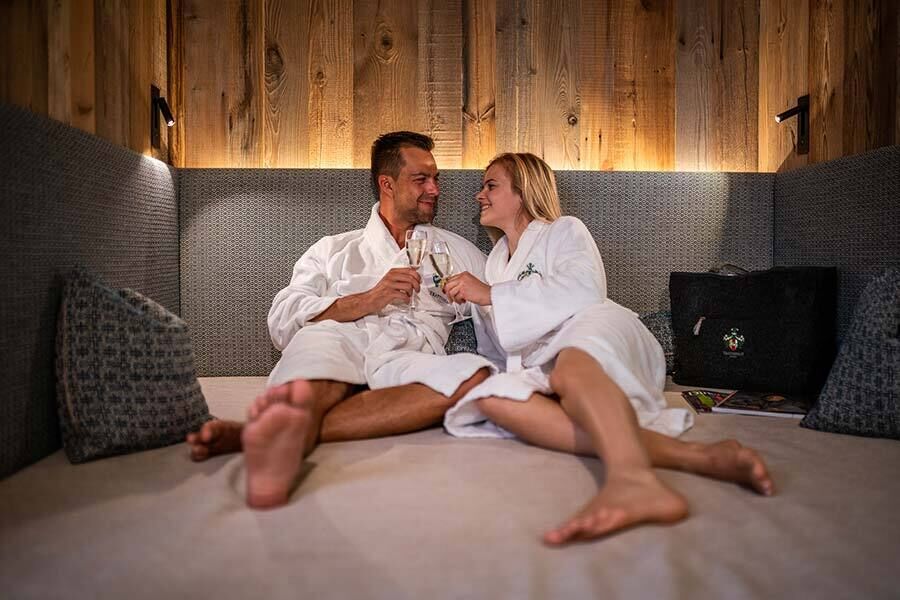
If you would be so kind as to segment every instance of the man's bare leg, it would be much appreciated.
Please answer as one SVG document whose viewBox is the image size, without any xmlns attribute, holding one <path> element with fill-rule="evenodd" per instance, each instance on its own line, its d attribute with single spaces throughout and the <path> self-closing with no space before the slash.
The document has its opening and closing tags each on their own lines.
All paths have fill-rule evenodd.
<svg viewBox="0 0 900 600">
<path fill-rule="evenodd" d="M 402 434 L 427 428 L 441 423 L 445 412 L 473 387 L 483 381 L 490 374 L 486 369 L 482 369 L 462 384 L 450 399 L 421 384 L 412 384 L 376 390 L 368 390 L 349 396 L 325 414 L 319 438 L 320 442 L 346 441 Z M 199 431 L 187 434 L 187 442 L 190 447 L 191 459 L 201 461 L 216 455 L 242 451 L 241 439 L 244 423 L 226 420 L 212 420 L 204 424 Z"/>
<path fill-rule="evenodd" d="M 645 429 L 640 429 L 639 434 L 654 467 L 678 470 L 748 486 L 762 495 L 773 495 L 774 486 L 763 459 L 755 450 L 742 446 L 737 440 L 725 440 L 713 443 L 686 442 Z M 513 433 L 527 443 L 549 449 L 586 456 L 599 457 L 588 434 L 571 420 L 557 401 L 540 394 L 533 394 L 526 403 L 499 397 L 489 397 L 477 401 L 482 412 L 496 424 Z"/>
<path fill-rule="evenodd" d="M 376 390 L 367 390 L 349 397 L 328 412 L 322 425 L 320 442 L 330 442 L 389 436 L 416 431 L 440 424 L 446 411 L 451 407 L 471 389 L 486 379 L 490 374 L 487 368 L 482 368 L 460 385 L 449 399 L 445 396 L 422 384 L 412 384 Z"/>
<path fill-rule="evenodd" d="M 248 422 L 244 428 L 241 438 L 247 469 L 247 502 L 251 507 L 264 508 L 279 506 L 286 503 L 305 456 L 312 452 L 318 442 L 325 416 L 348 395 L 351 389 L 350 384 L 321 380 L 295 380 L 284 385 L 271 388 L 255 400 L 248 410 Z M 383 421 L 379 424 L 382 430 L 390 429 L 395 432 L 402 427 L 423 427 L 419 414 L 398 412 L 394 415 L 405 418 L 395 425 Z M 487 369 L 482 369 L 459 387 L 451 399 L 460 397 L 469 389 L 488 376 Z M 425 388 L 430 393 L 442 396 Z"/>
<path fill-rule="evenodd" d="M 302 464 L 303 458 L 314 449 L 324 414 L 347 395 L 351 388 L 349 384 L 326 380 L 305 380 L 299 379 L 268 389 L 252 403 L 248 410 L 248 421 L 242 431 L 241 439 L 247 470 L 247 504 L 255 508 L 267 508 L 279 506 L 286 503 Z"/>
</svg>

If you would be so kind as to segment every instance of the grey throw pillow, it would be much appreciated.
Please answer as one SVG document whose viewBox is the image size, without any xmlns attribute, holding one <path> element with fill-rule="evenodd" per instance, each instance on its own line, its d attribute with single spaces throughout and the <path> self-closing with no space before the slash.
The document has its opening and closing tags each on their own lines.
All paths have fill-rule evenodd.
<svg viewBox="0 0 900 600">
<path fill-rule="evenodd" d="M 459 353 L 477 353 L 477 341 L 473 324 L 472 319 L 468 319 L 455 324 L 451 328 L 447 343 L 445 345 L 445 351 L 447 355 Z"/>
<path fill-rule="evenodd" d="M 57 405 L 65 451 L 70 461 L 74 463 L 177 443 L 211 417 L 195 375 L 191 343 L 185 323 L 160 305 L 132 290 L 110 288 L 83 270 L 78 270 L 66 280 L 59 314 L 56 355 Z"/>
<path fill-rule="evenodd" d="M 864 436 L 900 439 L 900 268 L 891 268 L 872 280 L 859 298 L 853 318 L 825 384 L 816 403 L 800 424 L 804 427 L 830 432 Z"/>
<path fill-rule="evenodd" d="M 644 326 L 651 332 L 660 344 L 664 353 L 666 365 L 666 373 L 670 375 L 674 372 L 674 339 L 672 329 L 671 316 L 671 312 L 667 311 L 656 312 L 643 314 L 639 317 Z"/>
</svg>

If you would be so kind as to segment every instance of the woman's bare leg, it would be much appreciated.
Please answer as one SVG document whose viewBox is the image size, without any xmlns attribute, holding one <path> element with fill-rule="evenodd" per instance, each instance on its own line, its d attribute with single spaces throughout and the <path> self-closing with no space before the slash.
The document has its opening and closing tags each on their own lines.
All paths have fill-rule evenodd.
<svg viewBox="0 0 900 600">
<path fill-rule="evenodd" d="M 637 418 L 627 398 L 594 359 L 579 349 L 567 348 L 560 353 L 550 377 L 551 388 L 560 398 L 562 408 L 571 419 L 588 434 L 598 455 L 604 458 L 606 469 L 606 481 L 600 492 L 579 511 L 560 526 L 546 533 L 545 542 L 555 545 L 577 540 L 596 538 L 645 522 L 669 523 L 679 521 L 688 515 L 687 500 L 659 480 L 653 469 L 649 453 L 642 443 Z"/>
<path fill-rule="evenodd" d="M 686 442 L 645 429 L 640 429 L 639 434 L 654 467 L 679 470 L 745 485 L 764 495 L 772 495 L 774 488 L 763 460 L 754 449 L 744 447 L 735 440 L 725 440 L 715 443 Z M 542 394 L 533 394 L 526 403 L 499 397 L 488 397 L 477 401 L 480 409 L 491 421 L 509 431 L 527 443 L 553 450 L 586 456 L 599 456 L 589 435 L 572 421 L 557 401 Z"/>
</svg>

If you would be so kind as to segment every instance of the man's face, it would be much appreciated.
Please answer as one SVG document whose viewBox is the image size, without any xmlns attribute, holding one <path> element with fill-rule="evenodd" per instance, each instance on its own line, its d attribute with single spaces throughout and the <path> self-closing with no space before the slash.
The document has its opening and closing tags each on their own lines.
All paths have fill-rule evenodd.
<svg viewBox="0 0 900 600">
<path fill-rule="evenodd" d="M 410 224 L 424 224 L 431 223 L 435 216 L 439 191 L 439 175 L 433 155 L 429 152 L 416 147 L 403 147 L 400 152 L 405 162 L 396 180 L 392 179 L 393 187 L 393 213 L 396 219 L 402 222 Z"/>
</svg>

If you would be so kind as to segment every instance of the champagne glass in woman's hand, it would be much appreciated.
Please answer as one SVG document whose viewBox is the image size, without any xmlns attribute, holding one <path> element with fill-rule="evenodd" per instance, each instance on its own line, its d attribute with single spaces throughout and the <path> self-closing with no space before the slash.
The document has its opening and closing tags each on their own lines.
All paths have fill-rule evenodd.
<svg viewBox="0 0 900 600">
<path fill-rule="evenodd" d="M 428 238 L 427 231 L 423 230 L 411 229 L 406 232 L 406 243 L 405 247 L 410 266 L 418 271 L 427 251 Z M 416 299 L 416 293 L 413 289 L 410 299 L 409 310 L 416 310 L 417 306 Z"/>
<path fill-rule="evenodd" d="M 435 240 L 432 245 L 430 256 L 431 263 L 441 280 L 439 285 L 443 286 L 446 279 L 452 275 L 454 270 L 450 250 L 449 244 L 440 240 Z M 453 324 L 471 318 L 463 315 L 459 304 L 451 302 L 455 312 L 456 316 L 449 324 Z"/>
</svg>

